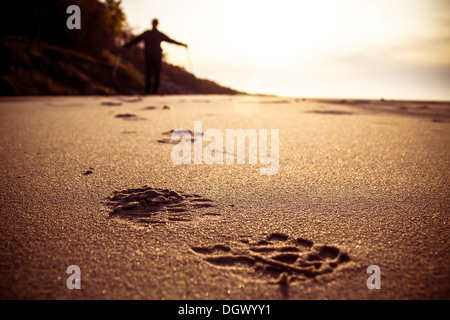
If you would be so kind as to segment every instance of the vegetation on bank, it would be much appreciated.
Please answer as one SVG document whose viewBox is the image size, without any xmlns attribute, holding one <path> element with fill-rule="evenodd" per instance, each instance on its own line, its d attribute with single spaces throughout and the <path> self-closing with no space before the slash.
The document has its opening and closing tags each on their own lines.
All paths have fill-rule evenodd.
<svg viewBox="0 0 450 320">
<path fill-rule="evenodd" d="M 124 42 L 134 36 L 127 27 L 126 18 L 121 8 L 121 0 L 46 0 L 35 2 L 16 0 L 2 13 L 10 15 L 1 35 L 0 62 L 0 95 L 82 95 L 105 94 L 142 94 L 144 87 L 144 77 L 143 73 L 144 59 L 142 47 L 136 46 L 124 51 L 114 74 L 114 69 L 118 61 L 118 52 Z M 235 94 L 242 93 L 209 80 L 198 78 L 183 68 L 164 62 L 161 75 L 160 94 Z M 67 7 L 73 4 L 78 5 L 82 10 L 82 28 L 78 30 L 70 30 L 66 27 Z"/>
</svg>

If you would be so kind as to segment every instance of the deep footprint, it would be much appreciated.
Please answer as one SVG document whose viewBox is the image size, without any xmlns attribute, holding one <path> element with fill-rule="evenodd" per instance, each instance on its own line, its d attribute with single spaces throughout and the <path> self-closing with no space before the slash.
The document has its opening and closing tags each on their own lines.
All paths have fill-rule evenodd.
<svg viewBox="0 0 450 320">
<path fill-rule="evenodd" d="M 340 266 L 345 264 L 351 260 L 347 253 L 335 246 L 314 244 L 312 241 L 300 238 L 292 239 L 286 235 L 278 233 L 272 233 L 264 239 L 254 243 L 247 241 L 242 241 L 235 243 L 234 247 L 227 246 L 222 244 L 200 247 L 192 247 L 191 250 L 202 257 L 204 261 L 214 266 L 226 269 L 247 279 L 255 281 L 262 281 L 274 284 L 286 284 L 307 279 L 334 272 Z"/>
<path fill-rule="evenodd" d="M 110 216 L 122 218 L 134 221 L 141 224 L 164 224 L 168 222 L 185 221 L 192 221 L 195 217 L 199 217 L 205 214 L 201 209 L 206 208 L 210 209 L 214 206 L 210 199 L 202 198 L 201 196 L 188 194 L 167 189 L 153 188 L 146 186 L 140 188 L 130 189 L 119 191 L 115 191 L 106 198 L 105 205 L 111 209 Z"/>
</svg>

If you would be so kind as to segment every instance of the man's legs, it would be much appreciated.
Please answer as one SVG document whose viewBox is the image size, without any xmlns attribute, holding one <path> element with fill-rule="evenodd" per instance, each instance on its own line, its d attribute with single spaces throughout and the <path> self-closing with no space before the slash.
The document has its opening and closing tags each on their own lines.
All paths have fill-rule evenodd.
<svg viewBox="0 0 450 320">
<path fill-rule="evenodd" d="M 149 59 L 147 59 L 146 62 L 145 82 L 145 94 L 150 94 L 151 92 L 152 76 L 154 71 L 153 70 L 152 61 Z"/>
<path fill-rule="evenodd" d="M 153 94 L 157 94 L 158 92 L 160 80 L 161 65 L 162 65 L 161 59 L 155 59 L 153 62 L 153 67 L 154 83 Z"/>
<path fill-rule="evenodd" d="M 159 88 L 160 76 L 162 62 L 161 59 L 157 58 L 156 59 L 148 58 L 146 61 L 146 73 L 145 78 L 146 82 L 145 87 L 145 93 L 148 94 L 157 94 Z M 152 88 L 152 83 L 153 85 L 153 91 Z"/>
</svg>

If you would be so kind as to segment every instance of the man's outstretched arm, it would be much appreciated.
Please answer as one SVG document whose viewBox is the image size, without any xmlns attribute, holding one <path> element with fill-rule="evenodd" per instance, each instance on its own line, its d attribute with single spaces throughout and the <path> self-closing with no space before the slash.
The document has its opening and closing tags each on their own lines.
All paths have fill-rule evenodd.
<svg viewBox="0 0 450 320">
<path fill-rule="evenodd" d="M 176 41 L 170 38 L 164 34 L 162 34 L 163 36 L 163 41 L 174 44 L 186 47 L 188 47 L 188 45 L 184 43 Z"/>
<path fill-rule="evenodd" d="M 124 48 L 127 48 L 138 43 L 143 40 L 144 40 L 144 36 L 145 32 L 140 35 L 134 38 L 130 41 L 124 45 Z"/>
</svg>

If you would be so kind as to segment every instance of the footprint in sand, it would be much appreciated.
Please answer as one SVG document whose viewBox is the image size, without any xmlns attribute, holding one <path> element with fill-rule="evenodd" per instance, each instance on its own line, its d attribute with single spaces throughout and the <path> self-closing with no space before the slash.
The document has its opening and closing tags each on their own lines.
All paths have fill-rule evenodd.
<svg viewBox="0 0 450 320">
<path fill-rule="evenodd" d="M 134 97 L 120 98 L 121 101 L 128 103 L 132 103 L 141 102 L 142 100 L 142 98 L 138 96 Z"/>
<path fill-rule="evenodd" d="M 140 188 L 115 191 L 109 196 L 106 199 L 105 205 L 111 208 L 110 217 L 118 217 L 145 224 L 164 224 L 171 221 L 191 221 L 196 217 L 212 215 L 216 215 L 220 213 L 212 212 L 214 208 L 212 201 L 195 194 L 192 195 L 167 189 L 153 188 L 146 186 Z"/>
<path fill-rule="evenodd" d="M 307 113 L 323 114 L 328 115 L 351 115 L 354 113 L 352 112 L 345 111 L 333 110 L 315 110 L 311 111 L 307 111 Z"/>
<path fill-rule="evenodd" d="M 288 284 L 297 281 L 303 281 L 307 279 L 334 272 L 337 268 L 350 261 L 348 254 L 337 247 L 333 246 L 316 244 L 310 240 L 299 238 L 294 239 L 279 233 L 273 233 L 261 241 L 253 243 L 247 240 L 242 240 L 233 246 L 229 246 L 222 244 L 200 247 L 192 247 L 191 250 L 202 257 L 204 261 L 216 267 L 223 268 L 248 280 L 259 281 L 275 284 Z"/>
<path fill-rule="evenodd" d="M 95 173 L 94 172 L 93 170 L 95 169 L 92 167 L 90 167 L 89 170 L 86 171 L 82 174 L 85 176 Z"/>
<path fill-rule="evenodd" d="M 145 118 L 140 117 L 134 114 L 128 113 L 124 113 L 122 114 L 118 114 L 114 117 L 119 118 L 126 120 L 145 120 Z"/>
<path fill-rule="evenodd" d="M 121 102 L 113 101 L 105 101 L 100 103 L 102 104 L 100 105 L 104 106 L 115 107 L 122 106 L 122 103 Z"/>
<path fill-rule="evenodd" d="M 194 132 L 190 130 L 187 130 L 189 133 L 191 137 L 190 139 L 192 144 L 193 143 L 195 142 L 197 138 L 201 140 L 203 136 L 203 132 L 200 133 L 200 132 L 194 134 Z M 178 144 L 180 140 L 172 141 L 171 138 L 164 138 L 156 141 L 160 143 L 171 144 Z M 180 137 L 182 134 L 182 130 L 176 130 L 172 129 L 172 130 L 165 132 L 161 133 L 164 135 L 172 136 L 172 133 L 179 133 Z"/>
</svg>

